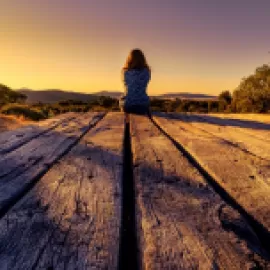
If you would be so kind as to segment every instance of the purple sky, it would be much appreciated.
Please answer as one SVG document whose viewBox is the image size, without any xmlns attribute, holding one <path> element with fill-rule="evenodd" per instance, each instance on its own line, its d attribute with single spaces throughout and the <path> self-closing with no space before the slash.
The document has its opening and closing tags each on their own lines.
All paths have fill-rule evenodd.
<svg viewBox="0 0 270 270">
<path fill-rule="evenodd" d="M 252 73 L 258 65 L 270 62 L 270 1 L 230 0 L 225 1 L 201 0 L 194 1 L 168 0 L 139 0 L 135 1 L 105 0 L 1 0 L 0 8 L 6 12 L 0 17 L 1 32 L 3 39 L 0 44 L 1 67 L 1 82 L 15 88 L 25 86 L 33 88 L 60 88 L 88 92 L 104 89 L 111 90 L 122 90 L 120 70 L 130 49 L 137 47 L 143 49 L 153 70 L 152 81 L 148 89 L 153 93 L 172 92 L 180 91 L 201 92 L 216 94 L 225 89 L 234 90 L 242 78 Z"/>
</svg>

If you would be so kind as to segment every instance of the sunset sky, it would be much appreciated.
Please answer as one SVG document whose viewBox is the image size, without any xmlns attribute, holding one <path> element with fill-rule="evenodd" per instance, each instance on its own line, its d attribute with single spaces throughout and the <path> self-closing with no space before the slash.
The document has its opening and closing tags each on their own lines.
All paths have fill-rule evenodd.
<svg viewBox="0 0 270 270">
<path fill-rule="evenodd" d="M 123 90 L 120 71 L 131 48 L 142 48 L 152 69 L 152 80 L 149 86 L 149 94 L 159 94 L 167 92 L 188 92 L 214 94 L 226 89 L 234 90 L 243 77 L 252 73 L 257 66 L 270 62 L 270 0 L 264 0 L 132 0 L 1 0 L 0 5 L 1 14 L 0 19 L 1 38 L 0 43 L 0 82 L 16 89 L 23 87 L 34 89 L 60 89 L 84 92 L 93 92 L 101 90 Z"/>
</svg>

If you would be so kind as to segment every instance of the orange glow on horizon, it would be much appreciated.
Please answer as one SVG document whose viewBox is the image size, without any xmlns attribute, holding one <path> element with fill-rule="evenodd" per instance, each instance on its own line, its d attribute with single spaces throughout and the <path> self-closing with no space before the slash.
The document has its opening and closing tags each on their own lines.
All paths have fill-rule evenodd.
<svg viewBox="0 0 270 270">
<path fill-rule="evenodd" d="M 2 7 L 5 13 L 0 19 L 1 30 L 0 55 L 1 62 L 0 69 L 0 82 L 9 86 L 14 89 L 25 87 L 32 89 L 59 89 L 90 93 L 103 90 L 114 91 L 124 91 L 120 73 L 129 51 L 137 46 L 143 50 L 152 69 L 152 80 L 149 86 L 149 94 L 155 95 L 170 92 L 187 92 L 211 94 L 217 95 L 224 89 L 234 90 L 240 82 L 241 78 L 252 73 L 256 67 L 265 63 L 268 43 L 262 40 L 260 44 L 249 42 L 249 38 L 254 40 L 253 35 L 239 36 L 242 29 L 235 27 L 238 32 L 229 29 L 231 36 L 227 36 L 223 33 L 225 28 L 206 20 L 214 19 L 203 13 L 203 9 L 199 10 L 201 14 L 199 28 L 195 18 L 191 17 L 188 9 L 180 15 L 180 3 L 175 12 L 173 8 L 161 9 L 162 2 L 158 1 L 160 5 L 159 9 L 145 3 L 138 4 L 137 11 L 143 19 L 135 17 L 134 7 L 128 9 L 115 2 L 115 9 L 111 2 L 106 3 L 111 9 L 107 8 L 95 1 L 65 1 L 17 0 L 11 1 L 3 0 Z M 148 18 L 151 9 L 151 20 Z M 235 11 L 235 19 L 239 15 Z"/>
</svg>

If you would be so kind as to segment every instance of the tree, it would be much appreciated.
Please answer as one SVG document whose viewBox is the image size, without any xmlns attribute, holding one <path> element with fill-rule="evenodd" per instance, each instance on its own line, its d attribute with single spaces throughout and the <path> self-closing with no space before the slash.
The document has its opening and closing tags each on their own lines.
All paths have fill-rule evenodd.
<svg viewBox="0 0 270 270">
<path fill-rule="evenodd" d="M 0 106 L 9 103 L 23 103 L 27 98 L 27 96 L 23 94 L 12 90 L 8 87 L 2 84 L 0 84 Z"/>
<path fill-rule="evenodd" d="M 225 101 L 227 105 L 230 105 L 232 101 L 232 96 L 229 90 L 224 90 L 226 91 L 222 91 L 220 94 L 218 98 L 219 101 Z"/>
<path fill-rule="evenodd" d="M 261 113 L 270 112 L 270 65 L 264 65 L 257 68 L 254 74 L 247 77 L 248 78 L 243 78 L 240 84 L 233 94 L 232 107 L 236 112 L 254 112 Z"/>
<path fill-rule="evenodd" d="M 224 90 L 226 91 L 222 91 L 218 97 L 218 103 L 219 101 L 218 110 L 220 112 L 228 111 L 229 108 L 232 101 L 232 96 L 229 90 Z"/>
</svg>

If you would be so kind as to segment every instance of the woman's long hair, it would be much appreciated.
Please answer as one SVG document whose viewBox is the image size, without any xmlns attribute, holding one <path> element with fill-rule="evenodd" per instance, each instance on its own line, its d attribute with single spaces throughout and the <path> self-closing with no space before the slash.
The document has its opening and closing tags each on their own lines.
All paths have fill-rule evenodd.
<svg viewBox="0 0 270 270">
<path fill-rule="evenodd" d="M 146 68 L 150 71 L 151 71 L 144 54 L 140 49 L 133 49 L 129 54 L 127 58 L 126 62 L 123 68 L 123 72 L 124 71 L 135 69 L 141 69 Z"/>
</svg>

